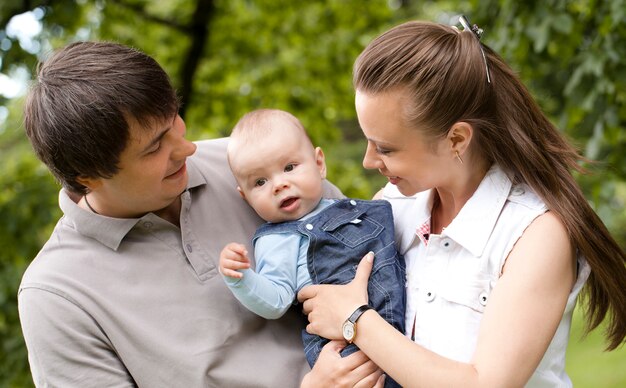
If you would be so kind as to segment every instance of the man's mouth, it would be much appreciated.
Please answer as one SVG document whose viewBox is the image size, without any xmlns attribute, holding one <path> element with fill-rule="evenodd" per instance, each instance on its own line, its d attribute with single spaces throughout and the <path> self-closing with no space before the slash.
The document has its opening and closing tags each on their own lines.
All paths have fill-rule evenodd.
<svg viewBox="0 0 626 388">
<path fill-rule="evenodd" d="M 186 170 L 186 163 L 183 163 L 181 167 L 171 174 L 166 176 L 165 179 L 175 178 L 183 174 Z"/>
</svg>

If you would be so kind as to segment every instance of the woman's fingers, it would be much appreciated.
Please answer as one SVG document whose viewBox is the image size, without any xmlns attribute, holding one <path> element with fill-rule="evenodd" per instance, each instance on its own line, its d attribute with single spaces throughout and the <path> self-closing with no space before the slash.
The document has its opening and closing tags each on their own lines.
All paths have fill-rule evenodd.
<svg viewBox="0 0 626 388">
<path fill-rule="evenodd" d="M 364 256 L 358 265 L 355 277 L 352 282 L 352 283 L 356 284 L 359 289 L 367 291 L 367 285 L 373 267 L 374 257 L 374 252 L 370 252 Z"/>
</svg>

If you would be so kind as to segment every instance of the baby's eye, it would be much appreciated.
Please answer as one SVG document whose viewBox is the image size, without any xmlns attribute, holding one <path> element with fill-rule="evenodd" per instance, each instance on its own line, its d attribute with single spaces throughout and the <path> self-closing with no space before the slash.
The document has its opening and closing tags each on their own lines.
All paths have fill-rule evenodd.
<svg viewBox="0 0 626 388">
<path fill-rule="evenodd" d="M 295 164 L 291 163 L 287 165 L 286 165 L 284 169 L 285 172 L 288 172 L 293 171 L 296 166 Z"/>
<path fill-rule="evenodd" d="M 268 180 L 264 178 L 260 178 L 255 181 L 255 187 L 259 187 L 264 185 L 267 181 Z"/>
</svg>

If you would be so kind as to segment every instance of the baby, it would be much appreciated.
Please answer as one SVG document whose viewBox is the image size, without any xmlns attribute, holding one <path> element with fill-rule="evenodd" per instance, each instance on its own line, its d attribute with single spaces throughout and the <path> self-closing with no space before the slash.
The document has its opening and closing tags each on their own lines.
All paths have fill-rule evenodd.
<svg viewBox="0 0 626 388">
<path fill-rule="evenodd" d="M 276 319 L 283 315 L 295 301 L 297 292 L 306 285 L 323 283 L 342 284 L 353 280 L 358 261 L 370 251 L 375 253 L 374 267 L 369 284 L 369 306 L 375 309 L 389 322 L 404 334 L 405 286 L 405 272 L 404 261 L 395 248 L 392 212 L 389 203 L 381 200 L 369 201 L 352 199 L 332 200 L 322 198 L 322 183 L 326 175 L 324 152 L 318 147 L 314 147 L 300 121 L 289 113 L 279 110 L 262 109 L 248 113 L 238 122 L 232 132 L 227 151 L 231 169 L 237 181 L 239 193 L 260 216 L 268 222 L 260 227 L 253 238 L 256 272 L 250 269 L 250 262 L 244 244 L 230 243 L 222 251 L 220 257 L 220 270 L 228 286 L 239 301 L 252 312 L 268 319 Z M 312 367 L 327 340 L 302 331 L 307 361 Z M 344 356 L 357 350 L 355 345 L 350 345 L 341 352 Z"/>
</svg>

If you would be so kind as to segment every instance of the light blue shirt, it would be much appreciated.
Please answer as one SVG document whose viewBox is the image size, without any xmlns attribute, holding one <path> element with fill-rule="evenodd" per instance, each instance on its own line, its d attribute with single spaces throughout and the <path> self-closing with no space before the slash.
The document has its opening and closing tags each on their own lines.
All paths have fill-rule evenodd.
<svg viewBox="0 0 626 388">
<path fill-rule="evenodd" d="M 224 276 L 226 283 L 238 300 L 247 308 L 258 315 L 267 319 L 276 319 L 282 316 L 294 302 L 296 293 L 303 287 L 312 283 L 307 266 L 307 253 L 309 245 L 309 239 L 298 233 L 289 234 L 279 233 L 260 236 L 254 246 L 256 261 L 256 272 L 250 269 L 241 270 L 243 277 L 239 279 Z M 322 199 L 316 208 L 301 219 L 306 219 L 318 213 L 331 204 L 334 200 Z"/>
</svg>

